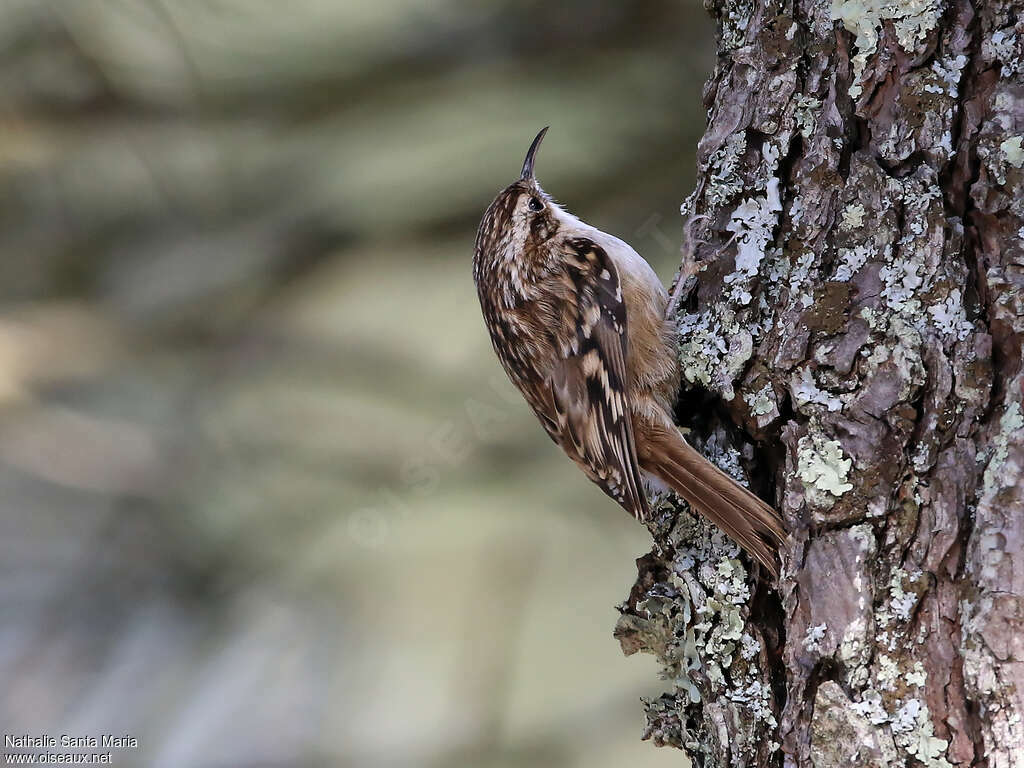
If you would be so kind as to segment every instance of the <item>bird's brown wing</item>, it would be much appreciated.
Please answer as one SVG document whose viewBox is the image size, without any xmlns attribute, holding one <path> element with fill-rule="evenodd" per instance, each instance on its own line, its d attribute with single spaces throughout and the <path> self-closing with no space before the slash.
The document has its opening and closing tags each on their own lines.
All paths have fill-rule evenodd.
<svg viewBox="0 0 1024 768">
<path fill-rule="evenodd" d="M 605 250 L 587 238 L 577 238 L 567 242 L 564 262 L 568 292 L 561 314 L 566 326 L 557 351 L 560 356 L 552 371 L 549 384 L 558 435 L 552 435 L 566 452 L 601 489 L 642 521 L 647 519 L 649 510 L 637 460 L 631 417 L 626 399 L 627 374 L 626 370 L 627 318 L 616 268 Z"/>
</svg>

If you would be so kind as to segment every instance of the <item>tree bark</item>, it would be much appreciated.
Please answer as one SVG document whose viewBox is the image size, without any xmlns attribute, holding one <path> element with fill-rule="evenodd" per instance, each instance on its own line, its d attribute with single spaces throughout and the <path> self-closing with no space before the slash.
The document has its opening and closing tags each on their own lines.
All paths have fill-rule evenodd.
<svg viewBox="0 0 1024 768">
<path fill-rule="evenodd" d="M 1009 0 L 773 2 L 769 0 L 708 0 L 718 24 L 719 62 L 704 91 L 709 124 L 698 150 L 698 185 L 683 207 L 689 238 L 679 279 L 680 361 L 688 387 L 678 413 L 699 448 L 775 503 L 792 530 L 777 591 L 755 575 L 731 541 L 669 500 L 661 503 L 650 524 L 656 547 L 638 562 L 639 576 L 615 630 L 625 652 L 650 651 L 662 661 L 671 690 L 647 704 L 646 738 L 685 749 L 696 766 L 1024 766 L 1024 433 L 1022 348 L 1024 301 L 1024 2 Z M 711 406 L 693 393 L 702 389 L 716 398 Z"/>
</svg>

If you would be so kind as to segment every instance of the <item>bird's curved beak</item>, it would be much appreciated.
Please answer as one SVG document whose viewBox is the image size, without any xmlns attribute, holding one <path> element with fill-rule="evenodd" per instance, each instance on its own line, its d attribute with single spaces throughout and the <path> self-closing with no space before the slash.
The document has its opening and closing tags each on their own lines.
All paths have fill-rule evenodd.
<svg viewBox="0 0 1024 768">
<path fill-rule="evenodd" d="M 549 127 L 543 128 L 537 135 L 533 141 L 526 155 L 522 169 L 521 179 L 526 179 L 533 178 L 534 174 L 534 165 L 537 152 L 542 141 Z"/>
</svg>

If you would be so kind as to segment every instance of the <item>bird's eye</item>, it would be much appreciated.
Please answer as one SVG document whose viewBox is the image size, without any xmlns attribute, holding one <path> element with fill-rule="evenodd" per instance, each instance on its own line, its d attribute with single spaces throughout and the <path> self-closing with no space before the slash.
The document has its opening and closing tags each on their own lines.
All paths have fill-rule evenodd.
<svg viewBox="0 0 1024 768">
<path fill-rule="evenodd" d="M 539 198 L 535 197 L 531 197 L 528 203 L 528 208 L 532 211 L 537 212 L 542 210 L 544 206 L 542 202 Z"/>
</svg>

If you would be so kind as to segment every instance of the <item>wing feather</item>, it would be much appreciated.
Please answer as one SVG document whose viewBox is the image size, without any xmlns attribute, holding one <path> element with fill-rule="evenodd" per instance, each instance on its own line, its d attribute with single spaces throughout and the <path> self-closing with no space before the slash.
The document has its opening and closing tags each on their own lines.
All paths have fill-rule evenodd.
<svg viewBox="0 0 1024 768">
<path fill-rule="evenodd" d="M 576 305 L 567 308 L 567 320 L 574 325 L 550 378 L 550 394 L 558 427 L 556 440 L 598 486 L 638 518 L 645 521 L 649 511 L 638 464 L 630 414 L 626 398 L 627 378 L 626 364 L 627 318 L 616 268 L 604 249 L 587 238 L 577 238 L 566 242 L 566 276 L 573 284 L 571 293 Z"/>
</svg>

